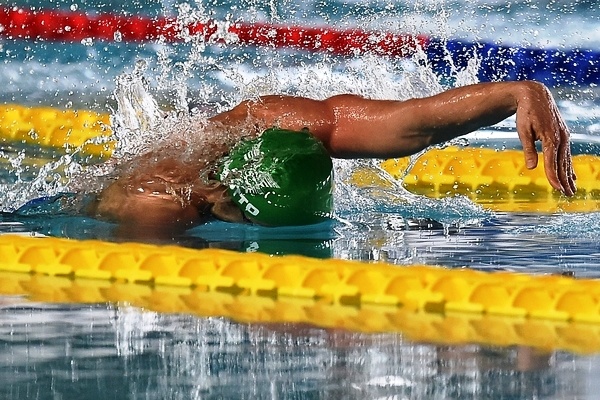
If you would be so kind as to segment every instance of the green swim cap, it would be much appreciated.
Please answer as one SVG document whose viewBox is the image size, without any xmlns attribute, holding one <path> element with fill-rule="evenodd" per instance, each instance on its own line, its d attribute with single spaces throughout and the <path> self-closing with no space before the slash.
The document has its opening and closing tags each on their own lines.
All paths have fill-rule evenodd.
<svg viewBox="0 0 600 400">
<path fill-rule="evenodd" d="M 265 131 L 260 137 L 242 142 L 235 146 L 224 160 L 219 173 L 219 180 L 228 187 L 233 200 L 241 209 L 246 217 L 256 223 L 272 226 L 303 225 L 321 222 L 330 216 L 332 208 L 332 161 L 323 145 L 307 131 L 301 132 L 272 128 Z"/>
</svg>

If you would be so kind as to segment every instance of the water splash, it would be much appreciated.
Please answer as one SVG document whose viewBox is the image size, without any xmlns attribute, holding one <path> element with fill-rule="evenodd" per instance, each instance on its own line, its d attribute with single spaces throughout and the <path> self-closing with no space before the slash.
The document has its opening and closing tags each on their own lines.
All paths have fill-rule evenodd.
<svg viewBox="0 0 600 400">
<path fill-rule="evenodd" d="M 44 164 L 40 166 L 34 165 L 27 165 L 25 161 L 27 156 L 25 151 L 21 151 L 16 155 L 4 151 L 0 151 L 0 157 L 9 161 L 10 167 L 7 168 L 8 175 L 12 177 L 12 182 L 4 183 L 0 183 L 0 204 L 1 211 L 6 211 L 10 212 L 15 210 L 28 201 L 45 196 L 52 196 L 68 190 L 68 185 L 71 176 L 78 173 L 79 169 L 78 164 L 74 162 L 71 156 L 67 155 L 61 157 L 56 160 L 46 160 Z"/>
<path fill-rule="evenodd" d="M 149 84 L 144 74 L 147 68 L 147 63 L 143 60 L 138 60 L 134 70 L 131 74 L 122 74 L 117 78 L 114 96 L 117 103 L 117 110 L 111 114 L 111 124 L 117 140 L 118 146 L 115 153 L 116 158 L 128 155 L 134 155 L 148 149 L 150 143 L 156 142 L 157 136 L 156 127 L 160 119 L 164 119 L 165 114 L 159 107 L 157 102 L 149 93 Z"/>
<path fill-rule="evenodd" d="M 345 160 L 336 162 L 336 188 L 335 194 L 336 214 L 342 218 L 352 220 L 353 216 L 360 215 L 365 212 L 386 214 L 392 218 L 400 217 L 408 219 L 413 218 L 427 218 L 443 224 L 461 224 L 466 222 L 490 217 L 492 213 L 463 196 L 458 196 L 438 199 L 417 195 L 406 190 L 402 185 L 402 181 L 393 177 L 381 167 L 378 160 L 357 160 L 349 161 Z M 352 182 L 352 175 L 357 169 L 368 170 L 377 177 L 375 184 L 364 187 L 357 187 Z"/>
<path fill-rule="evenodd" d="M 208 143 L 215 140 L 228 144 L 235 142 L 236 132 L 217 132 L 208 128 L 206 122 L 208 115 L 228 108 L 242 100 L 268 94 L 289 94 L 321 99 L 342 93 L 351 93 L 375 99 L 402 99 L 432 95 L 445 89 L 438 78 L 426 64 L 425 54 L 419 51 L 412 59 L 394 60 L 366 55 L 349 59 L 322 54 L 304 55 L 306 62 L 298 62 L 296 53 L 266 48 L 256 49 L 249 64 L 249 55 L 215 51 L 215 44 L 221 40 L 235 49 L 236 37 L 227 34 L 227 27 L 232 21 L 226 16 L 217 22 L 216 34 L 209 40 L 181 31 L 182 44 L 157 43 L 155 57 L 137 60 L 131 73 L 123 73 L 116 78 L 114 96 L 118 107 L 112 112 L 111 123 L 118 145 L 111 160 L 99 166 L 81 166 L 73 158 L 65 157 L 46 165 L 34 180 L 11 186 L 7 191 L 20 192 L 20 196 L 3 203 L 18 204 L 32 198 L 77 190 L 89 191 L 101 189 L 103 179 L 120 171 L 140 154 L 163 147 L 183 160 L 210 156 Z M 343 177 L 346 172 L 361 167 L 378 168 L 372 161 L 349 161 L 336 164 L 337 185 L 336 202 L 339 216 L 350 217 L 358 205 L 375 212 L 451 220 L 482 215 L 481 210 L 463 198 L 433 200 L 411 194 L 389 175 L 385 177 L 392 188 L 356 188 Z M 199 2 L 194 8 L 184 2 L 177 6 L 177 24 L 184 26 L 191 23 L 208 21 L 209 14 Z M 477 60 L 473 60 L 469 69 L 453 72 L 456 84 L 473 83 L 476 79 Z M 192 88 L 194 78 L 217 74 L 221 86 L 226 85 L 227 91 L 209 83 Z M 188 49 L 186 55 L 181 57 L 181 46 Z M 68 172 L 57 175 L 52 172 L 58 169 Z M 440 19 L 446 14 L 442 7 Z M 190 101 L 192 90 L 196 99 Z M 90 178 L 95 184 L 89 185 Z M 176 146 L 180 142 L 187 145 Z"/>
</svg>

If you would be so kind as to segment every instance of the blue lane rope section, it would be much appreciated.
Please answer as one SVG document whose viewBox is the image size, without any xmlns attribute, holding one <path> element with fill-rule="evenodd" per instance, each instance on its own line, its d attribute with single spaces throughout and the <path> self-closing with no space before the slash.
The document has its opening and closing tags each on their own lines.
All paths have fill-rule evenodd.
<svg viewBox="0 0 600 400">
<path fill-rule="evenodd" d="M 464 69 L 468 66 L 468 62 L 475 57 L 479 60 L 478 77 L 480 81 L 517 80 L 535 80 L 552 87 L 600 85 L 600 52 L 586 49 L 573 49 L 569 50 L 551 49 L 523 48 L 497 45 L 489 43 L 474 43 L 458 40 L 448 40 L 430 39 L 426 51 L 429 62 L 435 72 L 443 76 L 451 76 L 453 71 Z"/>
</svg>

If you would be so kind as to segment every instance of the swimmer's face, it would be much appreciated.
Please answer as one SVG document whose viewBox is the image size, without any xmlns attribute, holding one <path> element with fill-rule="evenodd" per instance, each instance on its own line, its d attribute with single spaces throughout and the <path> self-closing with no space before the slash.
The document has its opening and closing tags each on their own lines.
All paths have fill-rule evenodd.
<svg viewBox="0 0 600 400">
<path fill-rule="evenodd" d="M 243 221 L 242 213 L 230 201 L 226 188 L 218 182 L 201 178 L 203 172 L 212 165 L 204 161 L 190 162 L 171 157 L 164 157 L 164 154 L 148 154 L 140 157 L 133 170 L 106 188 L 100 196 L 94 215 L 132 226 L 172 228 L 182 230 L 202 222 L 212 214 L 218 218 L 230 221 Z"/>
<path fill-rule="evenodd" d="M 115 221 L 124 224 L 142 227 L 160 227 L 168 229 L 184 230 L 202 221 L 210 204 L 206 201 L 197 204 L 183 203 L 169 193 L 143 190 L 130 190 L 131 188 L 119 181 L 111 185 L 102 193 L 95 210 L 95 216 Z"/>
<path fill-rule="evenodd" d="M 146 180 L 142 182 L 128 179 L 117 181 L 104 190 L 95 208 L 92 212 L 95 216 L 132 226 L 151 228 L 158 228 L 184 230 L 205 221 L 211 215 L 219 219 L 231 222 L 243 222 L 244 218 L 242 212 L 232 201 L 223 185 L 216 183 L 210 185 L 186 184 L 179 187 L 172 183 L 168 184 L 160 180 Z"/>
</svg>

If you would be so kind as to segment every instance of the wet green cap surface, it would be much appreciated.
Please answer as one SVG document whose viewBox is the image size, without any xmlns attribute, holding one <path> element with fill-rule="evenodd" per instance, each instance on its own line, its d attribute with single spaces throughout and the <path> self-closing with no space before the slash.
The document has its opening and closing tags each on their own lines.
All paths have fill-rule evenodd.
<svg viewBox="0 0 600 400">
<path fill-rule="evenodd" d="M 219 176 L 220 180 L 227 186 L 234 202 L 238 205 L 249 220 L 260 224 L 272 226 L 303 225 L 317 223 L 329 218 L 332 208 L 332 161 L 323 144 L 306 131 L 294 131 L 272 128 L 265 131 L 260 137 L 242 142 L 235 146 L 223 162 Z"/>
</svg>

